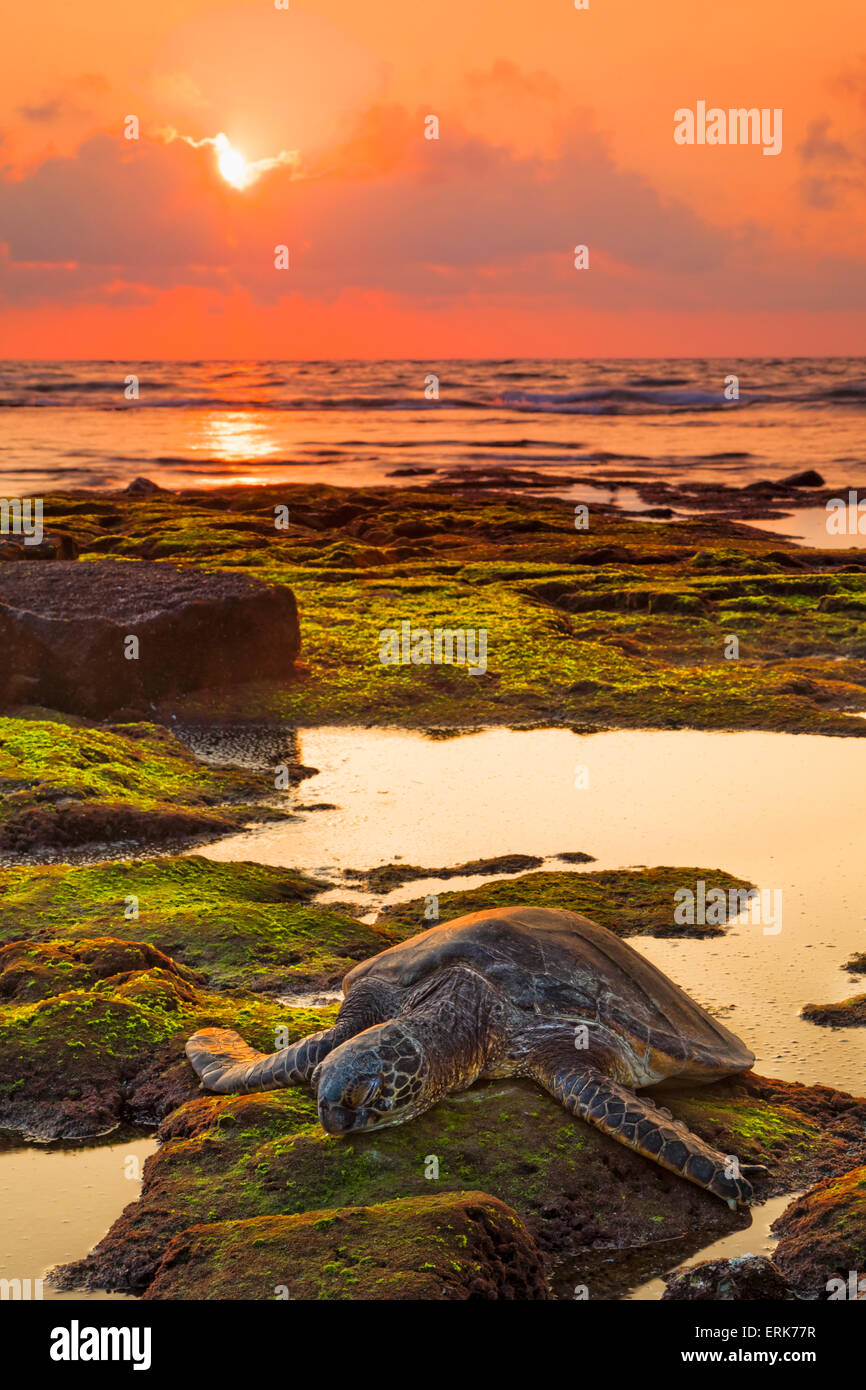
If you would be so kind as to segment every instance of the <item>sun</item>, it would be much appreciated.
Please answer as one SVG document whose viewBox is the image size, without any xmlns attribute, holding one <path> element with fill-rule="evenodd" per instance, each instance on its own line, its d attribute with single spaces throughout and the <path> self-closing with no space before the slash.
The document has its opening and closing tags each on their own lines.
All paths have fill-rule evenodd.
<svg viewBox="0 0 866 1390">
<path fill-rule="evenodd" d="M 215 146 L 219 171 L 224 180 L 237 189 L 243 189 L 247 184 L 249 173 L 247 162 L 245 158 L 240 152 L 233 148 L 228 139 L 223 133 L 216 135 Z"/>
</svg>

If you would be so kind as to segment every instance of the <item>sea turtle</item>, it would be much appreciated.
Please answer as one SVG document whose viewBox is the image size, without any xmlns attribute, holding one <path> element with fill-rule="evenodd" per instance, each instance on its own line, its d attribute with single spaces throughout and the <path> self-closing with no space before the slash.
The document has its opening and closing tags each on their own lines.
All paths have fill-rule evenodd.
<svg viewBox="0 0 866 1390">
<path fill-rule="evenodd" d="M 526 905 L 471 913 L 425 931 L 354 967 L 343 980 L 345 998 L 333 1027 L 269 1055 L 258 1053 L 231 1030 L 205 1029 L 192 1036 L 185 1051 L 206 1089 L 216 1092 L 250 1092 L 307 1082 L 316 1090 L 320 1123 L 329 1134 L 358 1133 L 412 1120 L 451 1092 L 466 1089 L 480 1078 L 533 1077 L 572 1113 L 637 1152 L 735 1205 L 748 1203 L 753 1193 L 747 1175 L 756 1171 L 717 1151 L 636 1091 L 662 1083 L 703 1084 L 749 1069 L 755 1058 L 745 1045 L 639 953 L 609 931 L 577 913 Z"/>
</svg>

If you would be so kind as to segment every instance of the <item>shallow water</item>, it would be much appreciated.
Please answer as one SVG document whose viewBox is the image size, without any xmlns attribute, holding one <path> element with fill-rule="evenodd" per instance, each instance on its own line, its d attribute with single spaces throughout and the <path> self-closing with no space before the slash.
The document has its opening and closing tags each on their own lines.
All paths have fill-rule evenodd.
<svg viewBox="0 0 866 1390">
<path fill-rule="evenodd" d="M 807 547 L 822 549 L 853 549 L 866 548 L 866 519 L 863 532 L 851 529 L 848 534 L 836 534 L 828 530 L 828 512 L 824 506 L 798 508 L 780 518 L 743 523 L 762 531 L 768 531 Z M 855 562 L 860 563 L 862 557 L 854 556 Z M 847 493 L 842 493 L 843 499 L 847 499 Z M 854 520 L 859 523 L 859 517 Z"/>
<path fill-rule="evenodd" d="M 53 1266 L 83 1257 L 102 1237 L 127 1204 L 137 1199 L 140 1191 L 140 1174 L 147 1157 L 157 1149 L 155 1139 L 134 1137 L 122 1142 L 75 1148 L 52 1146 L 0 1147 L 0 1278 L 36 1281 L 43 1278 Z M 43 1300 L 126 1299 L 126 1295 L 79 1291 L 61 1292 L 44 1283 L 42 1290 Z"/>
<path fill-rule="evenodd" d="M 866 1029 L 824 1029 L 798 1017 L 804 1003 L 838 1001 L 864 989 L 864 982 L 841 969 L 850 956 L 866 946 L 866 860 L 861 849 L 866 807 L 866 741 L 815 736 L 750 733 L 626 731 L 579 735 L 566 730 L 488 730 L 446 740 L 398 730 L 322 729 L 298 733 L 300 757 L 322 771 L 301 785 L 300 800 L 334 802 L 338 809 L 257 827 L 208 847 L 203 853 L 216 860 L 244 859 L 295 867 L 339 881 L 341 871 L 400 861 L 422 866 L 448 866 L 479 857 L 519 852 L 547 856 L 580 849 L 597 857 L 587 870 L 674 864 L 723 869 L 781 896 L 781 925 L 736 921 L 721 938 L 710 940 L 631 938 L 633 944 L 743 1038 L 755 1052 L 757 1071 L 790 1080 L 831 1084 L 860 1095 L 866 1091 Z M 419 880 L 367 905 L 480 883 L 477 879 Z M 331 899 L 359 898 L 348 882 L 326 894 Z M 589 788 L 574 789 L 575 767 L 588 768 Z"/>
<path fill-rule="evenodd" d="M 687 1267 L 707 1261 L 732 1259 L 742 1255 L 771 1256 L 778 1243 L 778 1237 L 771 1232 L 770 1227 L 800 1194 L 792 1193 L 773 1198 L 761 1205 L 751 1208 L 752 1221 L 750 1227 L 732 1232 L 671 1268 Z M 665 1290 L 665 1278 L 653 1278 L 634 1289 L 625 1297 L 629 1300 L 644 1301 L 660 1299 Z"/>
</svg>

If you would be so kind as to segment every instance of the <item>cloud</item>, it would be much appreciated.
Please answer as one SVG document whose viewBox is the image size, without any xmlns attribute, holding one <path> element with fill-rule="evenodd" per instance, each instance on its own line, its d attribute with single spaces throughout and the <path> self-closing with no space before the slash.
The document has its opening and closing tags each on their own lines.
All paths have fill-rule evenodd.
<svg viewBox="0 0 866 1390">
<path fill-rule="evenodd" d="M 121 294 L 144 296 L 180 286 L 245 293 L 264 306 L 298 294 L 310 302 L 332 302 L 345 292 L 379 291 L 446 307 L 468 296 L 523 305 L 550 300 L 582 307 L 677 309 L 785 307 L 786 296 L 822 307 L 852 307 L 851 295 L 866 295 L 860 269 L 839 263 L 814 272 L 804 288 L 801 260 L 781 257 L 761 228 L 719 229 L 677 201 L 663 199 L 642 174 L 618 167 L 586 113 L 574 119 L 555 154 L 521 154 L 467 134 L 443 116 L 439 140 L 424 140 L 424 113 L 379 106 L 368 112 L 345 144 L 313 159 L 274 164 L 243 192 L 230 188 L 215 173 L 215 138 L 129 141 L 100 134 L 86 141 L 72 157 L 50 158 L 21 180 L 0 182 L 0 233 L 9 250 L 0 267 L 0 292 L 9 303 L 102 301 Z M 591 247 L 590 272 L 573 270 L 573 247 L 581 242 Z M 275 270 L 275 247 L 285 244 L 290 250 L 290 270 Z M 812 130 L 810 150 L 830 141 L 827 128 Z"/>
<path fill-rule="evenodd" d="M 829 138 L 830 121 L 826 117 L 810 122 L 806 137 L 797 148 L 801 157 L 806 163 L 819 162 L 826 164 L 849 164 L 854 158 L 853 154 L 841 141 Z"/>
<path fill-rule="evenodd" d="M 48 123 L 57 120 L 62 114 L 64 107 L 63 98 L 55 97 L 46 100 L 40 104 L 34 105 L 20 105 L 16 110 L 24 119 L 34 123 Z"/>
<path fill-rule="evenodd" d="M 851 195 L 861 195 L 863 190 L 863 175 L 866 170 L 866 143 L 861 139 L 861 151 L 855 150 L 830 135 L 831 121 L 820 117 L 809 124 L 806 136 L 796 149 L 806 171 L 800 183 L 801 196 L 807 205 L 818 210 L 831 210 L 836 208 Z"/>
<path fill-rule="evenodd" d="M 40 125 L 50 124 L 62 119 L 70 120 L 90 114 L 89 109 L 81 106 L 80 97 L 89 100 L 104 96 L 111 88 L 105 76 L 86 72 L 70 79 L 66 90 L 44 97 L 40 100 L 19 105 L 16 109 L 18 115 L 31 124 Z"/>
</svg>

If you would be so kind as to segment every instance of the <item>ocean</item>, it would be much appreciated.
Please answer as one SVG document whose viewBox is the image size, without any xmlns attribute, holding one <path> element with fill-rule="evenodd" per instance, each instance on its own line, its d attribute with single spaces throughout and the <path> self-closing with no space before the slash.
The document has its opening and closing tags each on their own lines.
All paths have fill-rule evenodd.
<svg viewBox="0 0 866 1390">
<path fill-rule="evenodd" d="M 233 361 L 155 362 L 0 362 L 0 440 L 4 495 L 38 495 L 55 489 L 117 489 L 141 474 L 168 488 L 249 482 L 316 481 L 352 486 L 446 478 L 454 469 L 533 468 L 561 478 L 563 496 L 573 495 L 582 478 L 697 478 L 736 484 L 816 467 L 831 487 L 866 483 L 866 358 L 793 359 L 751 358 L 737 361 L 698 359 L 315 362 Z M 737 377 L 738 399 L 726 399 L 726 382 Z M 126 399 L 130 377 L 137 378 L 138 399 Z"/>
</svg>

